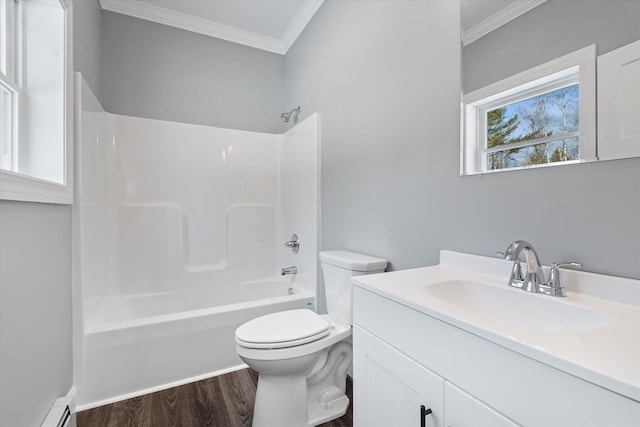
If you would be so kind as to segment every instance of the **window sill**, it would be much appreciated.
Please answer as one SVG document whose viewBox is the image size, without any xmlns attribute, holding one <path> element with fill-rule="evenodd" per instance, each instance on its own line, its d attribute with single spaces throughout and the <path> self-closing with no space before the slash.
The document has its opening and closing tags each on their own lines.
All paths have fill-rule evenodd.
<svg viewBox="0 0 640 427">
<path fill-rule="evenodd" d="M 4 170 L 0 170 L 0 200 L 8 200 L 32 202 L 60 204 L 73 204 L 73 190 L 71 186 L 56 183 L 10 172 Z"/>
<path fill-rule="evenodd" d="M 582 164 L 595 162 L 598 159 L 577 159 L 579 160 L 574 160 L 562 162 L 557 162 L 545 164 L 536 164 L 532 165 L 508 168 L 488 170 L 484 171 L 462 172 L 460 174 L 461 177 L 468 176 L 479 176 L 498 173 L 504 172 L 508 172 L 541 169 L 553 167 Z"/>
</svg>

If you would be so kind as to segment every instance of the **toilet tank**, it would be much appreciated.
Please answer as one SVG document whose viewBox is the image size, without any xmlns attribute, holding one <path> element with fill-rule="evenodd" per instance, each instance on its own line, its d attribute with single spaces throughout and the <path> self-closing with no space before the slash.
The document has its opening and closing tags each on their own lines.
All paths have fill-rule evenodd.
<svg viewBox="0 0 640 427">
<path fill-rule="evenodd" d="M 352 324 L 352 307 L 351 303 L 352 295 L 352 289 L 351 278 L 355 276 L 385 272 L 384 271 L 387 265 L 387 260 L 370 256 L 342 250 L 333 250 L 319 252 L 319 257 L 323 275 L 323 281 L 326 298 L 326 302 L 328 314 L 334 318 L 348 324 Z"/>
</svg>

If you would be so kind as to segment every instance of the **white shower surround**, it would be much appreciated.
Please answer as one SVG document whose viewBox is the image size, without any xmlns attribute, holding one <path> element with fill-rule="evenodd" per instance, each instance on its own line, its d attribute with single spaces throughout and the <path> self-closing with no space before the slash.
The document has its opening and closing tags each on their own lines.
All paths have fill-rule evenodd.
<svg viewBox="0 0 640 427">
<path fill-rule="evenodd" d="M 243 365 L 234 352 L 233 333 L 235 327 L 255 316 L 283 309 L 305 307 L 314 303 L 318 278 L 319 220 L 319 117 L 316 113 L 283 135 L 268 134 L 106 114 L 78 73 L 77 80 L 76 203 L 74 207 L 74 303 L 75 373 L 80 409 L 235 369 Z M 282 244 L 295 232 L 301 239 L 301 250 L 296 256 Z M 295 278 L 278 276 L 280 268 L 295 265 L 299 268 Z M 288 295 L 288 288 L 294 288 L 295 294 Z"/>
</svg>

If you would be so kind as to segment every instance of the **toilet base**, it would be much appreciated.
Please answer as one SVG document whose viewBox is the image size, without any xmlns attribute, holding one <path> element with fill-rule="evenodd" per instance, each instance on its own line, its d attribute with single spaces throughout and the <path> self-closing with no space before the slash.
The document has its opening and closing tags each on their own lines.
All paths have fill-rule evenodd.
<svg viewBox="0 0 640 427">
<path fill-rule="evenodd" d="M 304 376 L 274 376 L 264 375 L 259 378 L 253 417 L 252 427 L 313 427 L 328 421 L 341 417 L 347 412 L 350 402 L 346 395 L 342 395 L 328 402 L 314 402 L 307 405 L 307 384 Z"/>
<path fill-rule="evenodd" d="M 324 403 L 319 403 L 315 402 L 309 405 L 308 406 L 308 414 L 309 422 L 308 426 L 311 427 L 333 420 L 342 416 L 347 412 L 350 403 L 349 398 L 345 395 L 344 395 L 330 402 Z"/>
<path fill-rule="evenodd" d="M 259 376 L 253 416 L 252 427 L 308 427 L 308 420 L 306 396 L 307 387 L 305 375 L 281 376 L 263 375 Z"/>
</svg>

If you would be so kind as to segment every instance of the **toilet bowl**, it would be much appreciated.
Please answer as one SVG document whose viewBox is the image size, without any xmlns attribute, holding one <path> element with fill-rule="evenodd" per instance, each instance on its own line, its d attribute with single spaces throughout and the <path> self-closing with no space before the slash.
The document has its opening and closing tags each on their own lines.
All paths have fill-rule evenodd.
<svg viewBox="0 0 640 427">
<path fill-rule="evenodd" d="M 281 328 L 294 325 L 299 329 L 304 320 L 314 317 L 326 323 L 326 329 L 315 340 L 301 344 L 295 342 L 310 339 L 305 337 L 286 342 L 274 340 L 273 348 L 267 348 L 264 342 L 257 343 L 260 348 L 251 348 L 256 343 L 246 340 L 250 336 L 248 330 L 241 327 L 236 331 L 237 352 L 244 362 L 259 373 L 258 385 L 254 410 L 253 427 L 312 426 L 342 416 L 348 408 L 349 401 L 345 394 L 346 373 L 351 363 L 351 347 L 338 345 L 351 334 L 351 326 L 333 320 L 326 316 L 319 316 L 311 310 L 302 309 L 277 313 L 258 318 L 242 326 L 252 326 L 251 323 L 271 320 L 270 324 L 278 328 L 270 317 L 285 314 Z M 335 380 L 343 377 L 342 385 Z"/>
<path fill-rule="evenodd" d="M 253 418 L 253 427 L 311 427 L 342 416 L 348 410 L 349 400 L 346 394 L 346 375 L 351 364 L 352 354 L 351 344 L 347 338 L 351 336 L 351 276 L 383 272 L 388 261 L 377 258 L 345 251 L 326 251 L 319 254 L 323 272 L 328 314 L 320 315 L 308 309 L 292 310 L 270 314 L 252 320 L 240 326 L 236 331 L 236 351 L 243 361 L 259 374 Z"/>
</svg>

